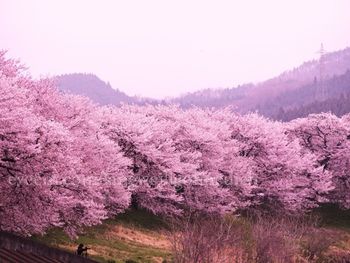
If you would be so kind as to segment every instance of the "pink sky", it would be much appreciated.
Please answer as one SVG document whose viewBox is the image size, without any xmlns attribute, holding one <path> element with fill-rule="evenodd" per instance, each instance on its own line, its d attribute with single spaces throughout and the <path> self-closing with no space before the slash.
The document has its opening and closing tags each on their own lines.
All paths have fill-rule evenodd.
<svg viewBox="0 0 350 263">
<path fill-rule="evenodd" d="M 34 76 L 51 76 L 57 74 L 77 72 L 91 72 L 130 95 L 140 95 L 159 98 L 207 88 L 224 88 L 247 82 L 263 80 L 318 56 L 316 52 L 322 41 L 329 52 L 350 46 L 350 0 L 333 0 L 253 1 L 157 0 L 126 0 L 122 1 L 64 0 L 0 0 L 0 49 L 7 49 L 11 57 L 20 58 L 30 69 Z"/>
</svg>

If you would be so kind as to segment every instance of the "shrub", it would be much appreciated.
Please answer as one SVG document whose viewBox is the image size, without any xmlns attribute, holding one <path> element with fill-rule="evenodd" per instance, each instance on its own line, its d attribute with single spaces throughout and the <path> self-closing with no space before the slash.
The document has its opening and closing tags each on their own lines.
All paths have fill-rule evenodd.
<svg viewBox="0 0 350 263">
<path fill-rule="evenodd" d="M 208 263 L 219 262 L 223 263 L 227 262 L 231 262 L 234 258 L 238 260 L 242 255 L 242 246 L 245 228 L 244 225 L 231 218 L 222 218 L 215 216 L 205 216 L 197 214 L 173 222 L 170 237 L 173 252 L 174 262 L 179 263 Z"/>
</svg>

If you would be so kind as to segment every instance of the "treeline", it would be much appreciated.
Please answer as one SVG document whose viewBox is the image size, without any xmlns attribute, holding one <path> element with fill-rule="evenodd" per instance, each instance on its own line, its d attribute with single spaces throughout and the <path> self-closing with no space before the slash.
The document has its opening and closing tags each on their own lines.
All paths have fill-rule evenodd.
<svg viewBox="0 0 350 263">
<path fill-rule="evenodd" d="M 299 89 L 285 92 L 264 104 L 259 106 L 256 110 L 260 113 L 267 117 L 284 121 L 288 121 L 300 117 L 305 117 L 309 114 L 315 113 L 330 112 L 338 116 L 341 116 L 349 112 L 349 108 L 346 104 L 350 93 L 350 70 L 347 70 L 345 73 L 339 76 L 335 76 L 325 81 L 320 82 L 315 76 L 313 83 L 302 87 Z"/>
<path fill-rule="evenodd" d="M 96 76 L 92 74 L 73 73 L 75 74 L 67 74 L 56 76 L 55 80 L 59 89 L 66 92 L 78 95 L 82 95 L 88 97 L 93 101 L 101 105 L 106 105 L 110 104 L 115 105 L 119 105 L 122 103 L 132 103 L 136 101 L 135 98 L 129 96 L 119 90 L 112 88 L 110 84 L 103 81 Z"/>
<path fill-rule="evenodd" d="M 309 61 L 291 70 L 286 71 L 278 76 L 256 84 L 247 84 L 234 87 L 219 89 L 209 89 L 187 94 L 181 97 L 170 100 L 171 103 L 176 103 L 185 108 L 189 108 L 195 106 L 206 108 L 220 108 L 230 106 L 237 112 L 244 114 L 257 111 L 261 114 L 267 117 L 276 119 L 282 108 L 285 111 L 294 110 L 314 102 L 322 100 L 339 98 L 340 94 L 349 94 L 350 47 L 345 49 L 335 52 L 325 54 L 323 59 L 324 63 L 324 72 L 323 81 L 319 81 L 320 64 L 318 60 Z M 326 89 L 325 94 L 321 94 L 321 89 Z"/>
<path fill-rule="evenodd" d="M 311 114 L 326 112 L 330 112 L 336 116 L 340 117 L 350 112 L 350 93 L 342 95 L 338 98 L 332 98 L 322 101 L 316 101 L 301 107 L 285 111 L 281 108 L 277 114 L 276 119 L 284 121 L 290 121 L 297 118 L 307 117 L 310 113 Z"/>
<path fill-rule="evenodd" d="M 323 203 L 333 203 L 345 208 L 350 207 L 350 115 L 339 118 L 331 114 L 312 115 L 289 123 L 274 122 L 256 114 L 240 115 L 233 113 L 230 109 L 206 110 L 195 108 L 185 110 L 175 106 L 97 106 L 85 97 L 66 94 L 58 91 L 52 81 L 47 79 L 33 80 L 21 68 L 17 62 L 6 58 L 2 51 L 0 60 L 0 229 L 24 234 L 41 233 L 54 226 L 61 227 L 73 236 L 83 226 L 96 224 L 125 210 L 132 204 L 145 208 L 155 213 L 170 215 L 180 215 L 187 211 L 199 211 L 203 213 L 220 215 L 254 209 L 270 209 L 281 210 L 291 213 L 307 211 Z"/>
</svg>

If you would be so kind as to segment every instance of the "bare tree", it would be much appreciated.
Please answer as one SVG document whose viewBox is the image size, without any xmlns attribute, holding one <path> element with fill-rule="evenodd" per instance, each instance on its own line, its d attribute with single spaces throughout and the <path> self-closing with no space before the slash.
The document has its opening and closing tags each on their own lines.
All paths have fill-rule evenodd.
<svg viewBox="0 0 350 263">
<path fill-rule="evenodd" d="M 313 262 L 321 257 L 323 254 L 335 240 L 333 237 L 325 235 L 325 231 L 317 227 L 318 218 L 312 217 L 309 218 L 293 216 L 260 214 L 244 218 L 229 216 L 230 217 L 206 216 L 198 214 L 192 214 L 189 216 L 179 219 L 173 221 L 172 228 L 169 234 L 172 246 L 173 255 L 175 263 L 244 263 L 248 262 L 261 263 L 289 263 L 296 262 L 297 258 L 306 262 Z"/>
<path fill-rule="evenodd" d="M 299 243 L 307 229 L 305 222 L 301 219 L 294 217 L 266 216 L 260 216 L 254 219 L 252 226 L 252 236 L 255 248 L 254 250 L 253 261 L 257 263 L 286 263 L 293 262 L 294 255 L 298 254 L 299 247 Z"/>
<path fill-rule="evenodd" d="M 177 263 L 213 263 L 218 262 L 222 263 L 235 262 L 244 262 L 244 251 L 242 247 L 246 230 L 243 224 L 231 217 L 222 218 L 217 216 L 208 216 L 197 214 L 193 214 L 187 217 L 173 221 L 172 229 L 169 233 L 173 251 L 174 261 Z"/>
</svg>

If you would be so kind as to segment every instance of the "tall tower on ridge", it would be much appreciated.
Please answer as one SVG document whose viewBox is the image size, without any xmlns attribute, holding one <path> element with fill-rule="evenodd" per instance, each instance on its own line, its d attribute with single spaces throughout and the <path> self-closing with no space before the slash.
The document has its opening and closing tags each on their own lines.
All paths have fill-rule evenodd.
<svg viewBox="0 0 350 263">
<path fill-rule="evenodd" d="M 318 98 L 321 100 L 325 100 L 327 95 L 326 92 L 324 83 L 325 77 L 325 53 L 326 53 L 322 42 L 321 45 L 320 49 L 317 53 L 321 54 L 320 55 L 319 60 L 319 72 L 318 91 Z"/>
</svg>

